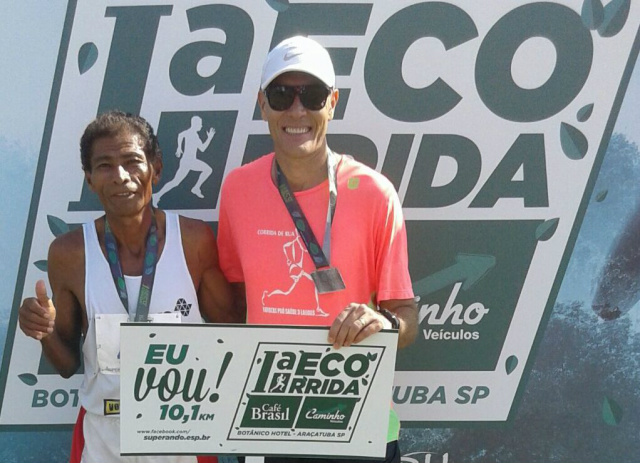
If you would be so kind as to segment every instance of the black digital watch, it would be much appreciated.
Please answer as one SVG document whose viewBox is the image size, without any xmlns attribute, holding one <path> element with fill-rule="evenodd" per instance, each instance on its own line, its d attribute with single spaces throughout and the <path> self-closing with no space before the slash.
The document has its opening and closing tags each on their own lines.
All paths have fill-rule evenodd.
<svg viewBox="0 0 640 463">
<path fill-rule="evenodd" d="M 379 313 L 383 315 L 386 319 L 390 321 L 393 329 L 398 330 L 400 325 L 399 321 L 396 315 L 390 311 L 386 309 L 378 307 L 378 309 Z"/>
</svg>

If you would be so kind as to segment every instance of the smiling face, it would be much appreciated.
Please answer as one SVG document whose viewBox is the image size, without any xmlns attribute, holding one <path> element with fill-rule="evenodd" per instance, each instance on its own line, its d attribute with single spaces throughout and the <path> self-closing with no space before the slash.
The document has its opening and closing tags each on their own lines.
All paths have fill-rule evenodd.
<svg viewBox="0 0 640 463">
<path fill-rule="evenodd" d="M 326 151 L 326 135 L 329 122 L 333 117 L 338 98 L 338 90 L 333 90 L 322 109 L 315 111 L 306 109 L 300 101 L 299 95 L 296 95 L 293 105 L 284 111 L 276 111 L 272 109 L 263 93 L 259 91 L 258 98 L 263 120 L 267 121 L 274 144 L 276 156 L 280 159 L 290 158 L 295 159 L 302 159 L 306 157 L 323 156 Z M 280 85 L 297 86 L 316 84 L 322 84 L 319 80 L 308 74 L 297 72 L 288 72 L 274 79 L 273 84 Z"/>
<path fill-rule="evenodd" d="M 139 135 L 124 131 L 114 135 L 97 138 L 92 144 L 90 161 L 91 167 L 90 171 L 85 172 L 85 177 L 91 190 L 96 193 L 108 216 L 119 217 L 134 216 L 141 213 L 151 203 L 152 187 L 158 181 L 161 168 L 161 162 L 150 163 L 147 158 Z"/>
</svg>

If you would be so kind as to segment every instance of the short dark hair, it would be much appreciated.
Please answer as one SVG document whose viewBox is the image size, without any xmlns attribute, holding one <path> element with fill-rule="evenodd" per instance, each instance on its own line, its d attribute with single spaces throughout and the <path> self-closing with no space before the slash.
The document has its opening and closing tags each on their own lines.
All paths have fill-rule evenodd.
<svg viewBox="0 0 640 463">
<path fill-rule="evenodd" d="M 93 144 L 98 138 L 114 136 L 121 133 L 129 133 L 140 137 L 147 160 L 151 163 L 161 158 L 162 154 L 159 145 L 156 134 L 150 124 L 142 117 L 116 110 L 111 110 L 100 115 L 87 126 L 80 140 L 80 147 L 82 168 L 86 173 L 91 171 L 91 152 Z"/>
</svg>

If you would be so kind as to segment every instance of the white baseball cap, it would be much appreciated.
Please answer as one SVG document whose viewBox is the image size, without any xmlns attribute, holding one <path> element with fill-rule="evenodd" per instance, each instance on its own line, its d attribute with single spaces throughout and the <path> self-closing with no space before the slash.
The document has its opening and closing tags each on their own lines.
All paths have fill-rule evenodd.
<svg viewBox="0 0 640 463">
<path fill-rule="evenodd" d="M 306 73 L 315 77 L 332 89 L 335 84 L 335 73 L 331 59 L 326 49 L 314 40 L 301 36 L 294 36 L 281 42 L 269 52 L 263 67 L 261 79 L 261 89 L 263 90 L 276 78 L 283 73 L 295 71 Z"/>
</svg>

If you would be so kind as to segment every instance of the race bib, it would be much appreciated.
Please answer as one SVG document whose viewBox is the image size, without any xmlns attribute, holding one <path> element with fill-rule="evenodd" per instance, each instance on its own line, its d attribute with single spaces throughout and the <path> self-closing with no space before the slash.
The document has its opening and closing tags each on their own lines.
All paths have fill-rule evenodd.
<svg viewBox="0 0 640 463">
<path fill-rule="evenodd" d="M 96 314 L 95 319 L 97 354 L 97 358 L 99 371 L 104 374 L 120 374 L 120 324 L 129 321 L 129 315 L 125 314 Z M 181 315 L 177 312 L 172 313 L 158 313 L 149 315 L 149 322 L 154 323 L 181 323 Z"/>
</svg>

